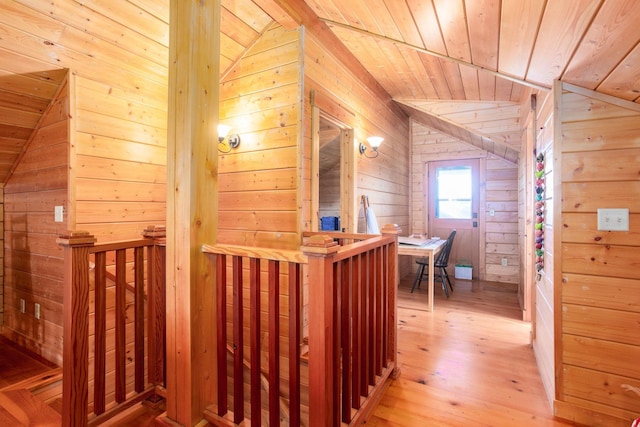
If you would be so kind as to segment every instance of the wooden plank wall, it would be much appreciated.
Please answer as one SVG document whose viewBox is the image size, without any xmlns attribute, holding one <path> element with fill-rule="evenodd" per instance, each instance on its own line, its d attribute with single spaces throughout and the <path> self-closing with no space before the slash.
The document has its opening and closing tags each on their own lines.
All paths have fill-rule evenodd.
<svg viewBox="0 0 640 427">
<path fill-rule="evenodd" d="M 70 200 L 77 198 L 78 203 L 69 205 L 70 226 L 89 230 L 101 241 L 137 237 L 147 224 L 164 223 L 165 197 L 164 193 L 166 153 L 167 68 L 168 48 L 168 2 L 141 0 L 134 2 L 92 2 L 88 4 L 67 0 L 57 3 L 12 1 L 2 8 L 7 12 L 23 36 L 13 42 L 12 49 L 50 66 L 70 68 L 75 75 L 77 86 L 72 88 L 77 132 L 70 135 L 74 143 L 71 162 L 72 172 L 78 179 L 76 187 L 70 187 Z"/>
<path fill-rule="evenodd" d="M 297 197 L 300 173 L 298 141 L 298 130 L 301 119 L 301 103 L 299 96 L 302 70 L 299 55 L 301 48 L 299 31 L 286 31 L 282 26 L 274 25 L 261 36 L 224 78 L 220 88 L 220 122 L 232 127 L 230 133 L 238 133 L 241 138 L 240 146 L 227 154 L 219 153 L 219 219 L 218 242 L 263 247 L 296 249 L 301 242 Z"/>
<path fill-rule="evenodd" d="M 16 36 L 0 38 L 0 49 L 29 58 L 29 64 L 40 63 L 43 70 L 65 68 L 71 69 L 76 81 L 69 89 L 74 96 L 69 100 L 74 120 L 71 135 L 70 178 L 77 185 L 68 187 L 59 201 L 66 202 L 65 227 L 89 230 L 101 241 L 139 237 L 142 230 L 149 224 L 163 224 L 165 219 L 167 73 L 169 29 L 168 25 L 169 1 L 142 0 L 115 2 L 79 2 L 68 0 L 57 2 L 40 2 L 11 0 L 3 3 L 0 25 L 3 31 Z M 36 352 L 57 363 L 61 356 L 59 333 L 54 327 L 43 331 L 52 341 Z M 59 303 L 59 282 L 33 281 L 33 289 Z M 67 169 L 50 179 L 49 185 L 66 185 Z M 51 232 L 49 240 L 28 243 L 48 246 L 55 243 L 55 232 Z M 5 264 L 10 270 L 17 259 L 8 252 Z M 46 212 L 47 221 L 53 218 L 53 207 Z M 7 251 L 17 242 L 6 241 Z M 4 300 L 6 312 L 13 302 Z M 44 225 L 31 220 L 29 226 Z M 35 268 L 33 262 L 24 268 Z"/>
<path fill-rule="evenodd" d="M 560 291 L 562 307 L 556 309 L 556 318 L 561 327 L 560 351 L 561 375 L 556 409 L 560 416 L 588 424 L 594 419 L 602 420 L 602 425 L 627 426 L 640 414 L 640 396 L 630 388 L 640 391 L 640 336 L 637 331 L 640 320 L 640 275 L 638 256 L 640 249 L 640 178 L 637 171 L 640 158 L 640 109 L 637 105 L 564 84 L 559 109 L 562 141 L 554 152 L 559 159 L 559 170 L 555 171 L 561 194 L 562 233 L 556 231 L 555 238 L 560 239 L 561 264 L 555 263 L 563 282 Z M 597 212 L 599 208 L 629 208 L 629 231 L 601 231 L 597 229 Z"/>
<path fill-rule="evenodd" d="M 336 57 L 333 46 L 321 35 L 315 34 L 312 27 L 305 32 L 304 63 L 305 80 L 304 84 L 305 106 L 304 138 L 303 143 L 305 168 L 310 172 L 311 157 L 311 116 L 306 112 L 310 110 L 310 93 L 314 92 L 316 105 L 324 112 L 353 130 L 357 148 L 358 140 L 366 144 L 366 138 L 375 135 L 384 137 L 384 141 L 379 149 L 380 155 L 372 159 L 355 153 L 355 196 L 351 202 L 356 216 L 361 196 L 366 195 L 376 215 L 380 228 L 387 223 L 398 224 L 407 234 L 409 229 L 409 211 L 405 208 L 409 205 L 410 189 L 409 156 L 410 146 L 408 118 L 376 88 L 372 88 L 365 78 L 354 73 L 353 68 Z M 310 230 L 312 212 L 310 208 L 311 199 L 310 186 L 305 185 L 303 204 L 304 230 Z M 306 171 L 305 179 L 311 179 L 310 173 Z M 355 232 L 357 222 L 350 225 Z"/>
<path fill-rule="evenodd" d="M 555 386 L 555 368 L 554 353 L 555 349 L 554 312 L 555 308 L 554 291 L 554 248 L 553 244 L 554 218 L 552 214 L 554 205 L 553 182 L 553 160 L 554 134 L 553 95 L 549 92 L 538 94 L 536 116 L 536 153 L 544 153 L 546 160 L 545 164 L 546 190 L 545 195 L 546 211 L 544 231 L 545 238 L 544 245 L 544 259 L 545 267 L 535 284 L 533 315 L 534 319 L 533 326 L 533 346 L 539 371 L 546 394 L 550 402 L 554 400 Z"/>
<path fill-rule="evenodd" d="M 427 216 L 428 183 L 426 179 L 425 169 L 428 162 L 435 161 L 476 158 L 484 159 L 480 164 L 480 199 L 485 205 L 478 208 L 485 211 L 485 215 L 480 215 L 480 219 L 485 218 L 485 224 L 479 224 L 480 231 L 484 230 L 484 235 L 480 236 L 480 256 L 479 277 L 483 280 L 491 280 L 509 283 L 517 283 L 520 261 L 518 240 L 518 183 L 517 166 L 492 155 L 488 156 L 487 152 L 455 138 L 441 133 L 414 121 L 412 125 L 412 201 L 411 206 L 412 220 L 410 233 L 426 233 L 428 229 Z M 501 258 L 508 258 L 508 267 L 501 266 Z M 455 251 L 452 251 L 450 262 L 455 263 Z M 491 217 L 488 212 L 495 209 L 495 216 Z"/>
<path fill-rule="evenodd" d="M 241 140 L 239 147 L 227 153 L 218 152 L 219 183 L 218 230 L 218 243 L 285 249 L 297 249 L 301 242 L 297 196 L 300 175 L 298 141 L 301 101 L 298 94 L 302 78 L 302 68 L 300 59 L 301 39 L 299 30 L 288 31 L 278 24 L 272 24 L 224 75 L 220 88 L 220 123 L 231 126 L 231 133 L 239 133 Z M 287 270 L 280 271 L 281 355 L 281 366 L 287 366 L 288 336 L 288 281 Z M 268 289 L 264 284 L 261 290 L 261 340 L 265 346 L 269 336 Z M 227 283 L 228 320 L 228 337 L 233 337 L 231 326 L 233 285 Z M 249 297 L 249 265 L 245 259 L 244 265 L 243 293 L 246 305 Z M 249 321 L 244 323 L 245 354 L 248 360 L 251 333 Z M 263 284 L 268 282 L 267 263 L 260 265 Z M 266 349 L 262 354 L 262 368 L 267 371 L 269 362 Z M 233 276 L 230 263 L 227 274 L 229 281 Z M 281 391 L 288 399 L 288 389 Z M 288 372 L 283 374 L 283 378 L 288 378 Z"/>
<path fill-rule="evenodd" d="M 54 206 L 59 205 L 67 209 L 69 154 L 69 94 L 66 81 L 58 97 L 45 113 L 20 163 L 5 186 L 5 288 L 6 296 L 4 334 L 20 344 L 58 365 L 62 364 L 62 269 L 63 261 L 61 248 L 56 244 L 56 237 L 68 228 L 68 221 L 54 223 Z M 40 304 L 40 320 L 35 317 L 35 303 Z M 25 313 L 20 312 L 20 299 L 25 299 Z"/>
<path fill-rule="evenodd" d="M 494 216 L 484 214 L 485 224 L 484 246 L 485 250 L 484 266 L 485 280 L 507 283 L 519 283 L 520 257 L 518 227 L 518 166 L 499 158 L 494 155 L 490 155 L 484 164 L 485 190 L 485 212 L 494 211 Z M 507 259 L 507 266 L 502 266 L 502 259 Z"/>
</svg>

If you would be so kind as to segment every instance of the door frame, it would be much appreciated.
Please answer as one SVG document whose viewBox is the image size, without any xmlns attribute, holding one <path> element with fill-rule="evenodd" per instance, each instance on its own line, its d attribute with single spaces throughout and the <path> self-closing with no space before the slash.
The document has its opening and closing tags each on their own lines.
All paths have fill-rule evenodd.
<svg viewBox="0 0 640 427">
<path fill-rule="evenodd" d="M 311 227 L 313 231 L 319 230 L 319 193 L 320 189 L 319 164 L 320 142 L 319 127 L 321 118 L 331 123 L 341 130 L 340 139 L 340 213 L 341 229 L 348 233 L 354 233 L 357 229 L 357 216 L 355 176 L 356 172 L 355 163 L 355 148 L 354 132 L 352 127 L 322 110 L 318 105 L 312 105 L 312 162 L 311 167 L 312 171 L 311 178 Z"/>
<path fill-rule="evenodd" d="M 425 198 L 424 202 L 425 210 L 424 208 L 425 221 L 427 234 L 431 237 L 435 218 L 435 192 L 431 185 L 431 178 L 437 166 L 445 163 L 453 166 L 457 164 L 475 163 L 471 166 L 475 169 L 473 177 L 475 181 L 473 198 L 476 204 L 475 209 L 477 216 L 469 221 L 477 221 L 476 234 L 477 247 L 473 253 L 475 254 L 471 260 L 474 267 L 473 276 L 473 280 L 484 280 L 485 260 L 484 242 L 485 228 L 485 214 L 484 209 L 486 197 L 486 188 L 481 184 L 485 181 L 484 174 L 486 163 L 484 158 L 460 158 L 458 159 L 449 159 L 443 160 L 435 159 L 425 162 L 424 171 Z M 448 236 L 439 236 L 440 238 L 444 239 Z"/>
</svg>

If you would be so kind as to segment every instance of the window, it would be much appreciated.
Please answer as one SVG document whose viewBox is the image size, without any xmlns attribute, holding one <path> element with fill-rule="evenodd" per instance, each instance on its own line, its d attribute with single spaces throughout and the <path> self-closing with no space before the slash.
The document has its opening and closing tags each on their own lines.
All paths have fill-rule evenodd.
<svg viewBox="0 0 640 427">
<path fill-rule="evenodd" d="M 443 219 L 472 219 L 472 168 L 467 166 L 457 166 L 455 167 L 444 167 L 436 169 L 436 217 Z"/>
</svg>

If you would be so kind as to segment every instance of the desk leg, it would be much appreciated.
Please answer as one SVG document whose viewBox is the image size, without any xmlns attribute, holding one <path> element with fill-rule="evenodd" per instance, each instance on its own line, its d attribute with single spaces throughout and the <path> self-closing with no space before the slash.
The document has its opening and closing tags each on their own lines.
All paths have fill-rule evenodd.
<svg viewBox="0 0 640 427">
<path fill-rule="evenodd" d="M 428 256 L 428 296 L 428 310 L 433 313 L 434 307 L 434 268 L 433 261 L 434 257 L 432 251 Z"/>
</svg>

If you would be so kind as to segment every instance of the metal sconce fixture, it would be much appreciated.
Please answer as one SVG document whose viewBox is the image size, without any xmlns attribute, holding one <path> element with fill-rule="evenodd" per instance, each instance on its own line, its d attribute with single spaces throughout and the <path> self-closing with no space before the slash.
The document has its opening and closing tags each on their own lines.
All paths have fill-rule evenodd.
<svg viewBox="0 0 640 427">
<path fill-rule="evenodd" d="M 237 148 L 240 143 L 240 136 L 237 134 L 232 134 L 227 137 L 227 135 L 231 127 L 227 125 L 222 124 L 218 124 L 218 139 L 219 141 L 218 150 L 223 153 L 229 153 L 233 149 Z M 226 137 L 228 149 L 226 150 L 221 149 L 220 146 L 222 145 Z"/>
<path fill-rule="evenodd" d="M 371 147 L 375 155 L 367 155 L 366 152 L 367 147 L 362 143 L 359 144 L 359 150 L 360 154 L 366 156 L 364 157 L 373 158 L 378 157 L 379 154 L 378 149 L 380 145 L 384 139 L 383 137 L 375 136 L 367 137 L 367 141 Z"/>
</svg>

